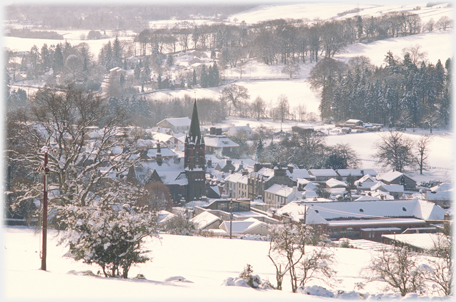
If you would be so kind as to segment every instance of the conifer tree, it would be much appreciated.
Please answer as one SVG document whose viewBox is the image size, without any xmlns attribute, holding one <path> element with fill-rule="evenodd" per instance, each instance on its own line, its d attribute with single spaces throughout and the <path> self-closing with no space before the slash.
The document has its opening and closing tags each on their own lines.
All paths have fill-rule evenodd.
<svg viewBox="0 0 456 302">
<path fill-rule="evenodd" d="M 196 72 L 194 68 L 193 73 L 192 82 L 192 86 L 196 86 L 197 85 L 197 81 Z"/>
</svg>

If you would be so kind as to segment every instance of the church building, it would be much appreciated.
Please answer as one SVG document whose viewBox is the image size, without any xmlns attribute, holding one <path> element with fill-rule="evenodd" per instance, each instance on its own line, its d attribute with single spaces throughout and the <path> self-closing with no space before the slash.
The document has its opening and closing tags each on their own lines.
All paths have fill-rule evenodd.
<svg viewBox="0 0 456 302">
<path fill-rule="evenodd" d="M 205 143 L 201 133 L 197 109 L 196 101 L 195 99 L 189 132 L 185 139 L 184 164 L 184 169 L 188 180 L 187 191 L 187 201 L 197 200 L 201 199 L 201 197 L 206 195 L 205 188 L 205 174 L 206 170 L 205 163 Z"/>
</svg>

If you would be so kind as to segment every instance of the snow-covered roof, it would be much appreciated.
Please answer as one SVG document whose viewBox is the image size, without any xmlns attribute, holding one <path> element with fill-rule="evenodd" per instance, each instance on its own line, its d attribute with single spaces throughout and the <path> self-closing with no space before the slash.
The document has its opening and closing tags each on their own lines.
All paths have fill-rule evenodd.
<svg viewBox="0 0 456 302">
<path fill-rule="evenodd" d="M 343 187 L 347 187 L 347 184 L 345 182 L 337 180 L 338 179 L 332 178 L 326 181 L 326 185 L 331 188 L 343 186 Z"/>
<path fill-rule="evenodd" d="M 338 227 L 347 226 L 355 224 L 360 226 L 365 225 L 365 226 L 376 225 L 380 225 L 378 226 L 385 225 L 398 224 L 405 225 L 413 223 L 423 224 L 426 222 L 425 221 L 421 219 L 411 218 L 390 218 L 386 219 L 372 219 L 356 220 L 356 221 L 352 219 L 342 220 L 333 220 L 329 221 L 328 226 L 334 227 Z"/>
<path fill-rule="evenodd" d="M 208 226 L 217 221 L 222 221 L 221 218 L 209 212 L 205 211 L 206 212 L 203 212 L 191 219 L 189 220 L 193 223 L 194 223 L 196 228 L 199 229 L 203 229 Z"/>
<path fill-rule="evenodd" d="M 310 176 L 309 172 L 305 169 L 293 169 L 293 171 L 292 173 L 288 171 L 287 172 L 288 176 L 294 181 L 296 181 L 299 179 L 310 179 L 311 176 Z"/>
<path fill-rule="evenodd" d="M 393 181 L 399 177 L 403 176 L 401 175 L 407 176 L 402 173 L 397 171 L 392 171 L 388 172 L 377 175 L 377 179 L 379 180 L 383 180 L 389 182 Z M 408 176 L 407 177 L 409 178 L 413 180 L 413 179 Z"/>
<path fill-rule="evenodd" d="M 146 147 L 151 148 L 155 146 L 156 144 L 156 142 L 152 140 L 149 140 L 139 139 L 136 141 L 136 145 L 138 148 L 142 148 Z"/>
<path fill-rule="evenodd" d="M 453 187 L 452 186 L 450 183 L 443 183 L 441 184 L 430 188 L 431 193 L 432 192 L 440 192 L 452 190 Z"/>
<path fill-rule="evenodd" d="M 318 194 L 313 190 L 305 190 L 307 191 L 303 192 L 303 198 L 313 198 L 318 197 Z"/>
<path fill-rule="evenodd" d="M 278 184 L 275 184 L 266 190 L 264 191 L 266 192 L 274 194 L 280 196 L 286 197 L 290 196 L 293 192 L 293 188 Z"/>
<path fill-rule="evenodd" d="M 349 175 L 354 176 L 363 176 L 362 169 L 338 169 L 337 172 L 340 176 L 344 177 L 348 177 Z"/>
<path fill-rule="evenodd" d="M 452 191 L 444 191 L 432 192 L 428 191 L 426 195 L 427 199 L 427 200 L 431 201 L 432 200 L 436 201 L 445 200 L 452 200 Z"/>
<path fill-rule="evenodd" d="M 372 191 L 381 190 L 383 189 L 384 191 L 398 193 L 403 193 L 404 191 L 404 186 L 402 185 L 397 185 L 395 184 L 391 185 L 387 185 L 381 182 L 378 182 L 370 188 Z"/>
<path fill-rule="evenodd" d="M 367 196 L 362 196 L 354 200 L 355 201 L 376 201 L 381 200 L 381 198 L 377 196 L 373 196 L 365 195 Z"/>
<path fill-rule="evenodd" d="M 183 186 L 188 185 L 188 180 L 184 172 L 177 170 L 161 170 L 157 170 L 158 175 L 159 174 L 160 178 L 165 185 L 178 185 Z"/>
<path fill-rule="evenodd" d="M 373 169 L 363 169 L 364 174 L 366 175 L 370 175 L 371 177 L 375 177 L 379 174 Z"/>
<path fill-rule="evenodd" d="M 153 135 L 154 140 L 161 142 L 166 142 L 170 140 L 173 136 L 163 133 L 159 132 L 155 132 Z"/>
<path fill-rule="evenodd" d="M 267 226 L 265 223 L 258 220 L 254 218 L 249 218 L 243 221 L 232 221 L 232 233 L 235 234 L 243 234 L 248 232 L 252 232 L 255 229 L 261 226 Z M 223 223 L 222 221 L 223 228 L 219 227 L 223 229 L 230 230 L 230 222 L 228 221 L 224 221 Z"/>
<path fill-rule="evenodd" d="M 168 148 L 161 148 L 161 153 L 162 157 L 178 157 L 178 155 L 170 149 Z M 155 148 L 151 149 L 148 149 L 147 156 L 150 158 L 155 158 L 157 154 L 157 149 Z"/>
<path fill-rule="evenodd" d="M 306 192 L 309 191 L 316 191 L 318 188 L 318 186 L 311 182 L 309 182 L 305 187 Z"/>
<path fill-rule="evenodd" d="M 280 216 L 286 213 L 291 217 L 293 221 L 299 221 L 304 219 L 304 214 L 307 208 L 306 223 L 309 224 L 326 224 L 328 223 L 325 218 L 324 218 L 314 210 L 309 208 L 309 206 L 305 207 L 304 203 L 295 202 L 291 202 L 277 210 L 276 214 Z"/>
<path fill-rule="evenodd" d="M 184 117 L 180 118 L 167 118 L 157 123 L 157 125 L 165 121 L 169 122 L 169 123 L 175 127 L 183 127 L 188 126 L 189 128 L 191 121 L 191 119 L 187 117 Z"/>
<path fill-rule="evenodd" d="M 239 145 L 234 142 L 230 139 L 224 136 L 208 136 L 204 137 L 206 147 L 220 148 L 224 148 L 239 147 Z"/>
<path fill-rule="evenodd" d="M 229 182 L 238 183 L 241 179 L 241 178 L 245 177 L 240 173 L 231 173 L 233 174 L 229 174 L 225 179 L 225 182 Z"/>
<path fill-rule="evenodd" d="M 264 177 L 265 180 L 267 180 L 272 177 L 274 176 L 274 170 L 270 168 L 262 168 L 257 172 L 251 173 L 251 175 L 256 177 L 257 176 Z"/>
<path fill-rule="evenodd" d="M 439 234 L 431 233 L 416 233 L 414 234 L 402 234 L 388 235 L 384 234 L 382 237 L 401 242 L 408 244 L 408 245 L 423 249 L 432 249 L 436 246 L 434 245 L 439 242 Z"/>
<path fill-rule="evenodd" d="M 162 210 L 158 212 L 158 218 L 157 216 L 158 222 L 159 224 L 163 224 L 167 222 L 171 219 L 176 216 L 176 215 L 167 211 L 163 210 Z"/>
<path fill-rule="evenodd" d="M 334 202 L 317 202 L 307 201 L 306 204 L 311 208 L 317 210 L 320 215 L 325 219 L 358 218 L 393 217 L 407 217 L 428 220 L 439 220 L 444 219 L 445 210 L 431 202 L 415 199 L 410 200 L 391 200 L 369 201 Z M 289 209 L 292 209 L 291 203 L 292 204 L 297 202 L 291 202 L 280 209 L 279 211 L 290 212 Z"/>
<path fill-rule="evenodd" d="M 320 176 L 331 177 L 337 177 L 338 175 L 335 170 L 331 169 L 309 169 L 308 171 L 313 175 L 316 177 Z"/>
<path fill-rule="evenodd" d="M 372 176 L 370 175 L 372 174 L 366 174 L 358 180 L 357 179 L 357 183 L 373 182 L 377 182 L 377 180 Z"/>
</svg>

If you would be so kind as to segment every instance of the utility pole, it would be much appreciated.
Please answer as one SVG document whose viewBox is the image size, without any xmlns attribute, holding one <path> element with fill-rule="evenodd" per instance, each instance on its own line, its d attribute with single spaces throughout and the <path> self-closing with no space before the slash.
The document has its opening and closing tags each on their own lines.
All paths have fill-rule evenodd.
<svg viewBox="0 0 456 302">
<path fill-rule="evenodd" d="M 232 239 L 232 222 L 233 218 L 232 207 L 232 199 L 230 199 L 230 239 Z"/>
<path fill-rule="evenodd" d="M 46 270 L 47 245 L 47 194 L 48 190 L 47 189 L 49 170 L 47 167 L 48 159 L 48 152 L 47 147 L 43 148 L 44 152 L 44 160 L 42 165 L 38 168 L 34 169 L 34 170 L 43 174 L 43 201 L 42 234 L 42 245 L 41 266 L 41 270 Z"/>
</svg>

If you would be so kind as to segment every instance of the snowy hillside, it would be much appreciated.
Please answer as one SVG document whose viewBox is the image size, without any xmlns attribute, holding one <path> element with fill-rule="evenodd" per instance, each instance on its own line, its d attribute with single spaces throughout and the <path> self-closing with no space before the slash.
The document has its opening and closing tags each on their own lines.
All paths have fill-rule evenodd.
<svg viewBox="0 0 456 302">
<path fill-rule="evenodd" d="M 267 290 L 257 290 L 246 287 L 221 285 L 229 277 L 236 278 L 247 264 L 251 264 L 256 275 L 275 284 L 275 269 L 267 255 L 269 242 L 235 239 L 209 238 L 189 236 L 163 235 L 160 241 L 156 239 L 146 245 L 152 252 L 153 261 L 132 267 L 128 280 L 110 279 L 93 276 L 83 276 L 81 272 L 89 270 L 96 274 L 99 267 L 82 264 L 65 256 L 67 249 L 62 246 L 56 246 L 58 234 L 53 231 L 48 236 L 47 272 L 40 270 L 40 235 L 29 229 L 8 227 L 3 229 L 4 241 L 2 251 L 4 261 L 2 301 L 24 300 L 57 301 L 72 299 L 76 301 L 88 300 L 93 301 L 134 301 L 138 299 L 175 301 L 185 299 L 185 301 L 212 301 L 216 300 L 231 301 L 239 300 L 244 301 L 330 301 L 326 298 L 292 293 L 287 274 L 283 291 Z M 357 289 L 356 283 L 365 282 L 361 275 L 361 270 L 369 265 L 375 247 L 380 245 L 376 243 L 363 246 L 368 250 L 362 249 L 334 248 L 335 260 L 334 268 L 337 272 L 336 278 L 330 286 L 319 281 L 311 281 L 308 285 L 321 285 L 335 294 L 339 290 L 346 292 L 341 298 L 354 297 L 353 291 L 363 294 L 365 298 L 376 300 L 387 294 L 390 298 L 401 299 L 399 294 L 384 290 L 384 284 L 376 282 L 366 284 L 363 289 Z M 143 274 L 146 279 L 132 279 L 139 274 Z M 310 252 L 314 247 L 306 247 L 306 251 Z M 427 293 L 430 298 L 433 294 Z"/>
<path fill-rule="evenodd" d="M 357 15 L 364 16 L 377 16 L 391 12 L 412 12 L 419 15 L 422 21 L 425 22 L 432 18 L 436 21 L 443 16 L 452 17 L 453 9 L 444 3 L 428 6 L 429 2 L 401 1 L 397 3 L 390 1 L 386 1 L 382 4 L 373 4 L 367 1 L 360 1 L 353 3 L 342 1 L 336 2 L 324 1 L 317 3 L 294 4 L 286 5 L 262 5 L 248 11 L 230 16 L 229 20 L 233 22 L 236 18 L 239 22 L 244 21 L 249 24 L 252 24 L 274 19 L 301 19 L 305 21 L 340 19 L 353 17 Z"/>
</svg>

